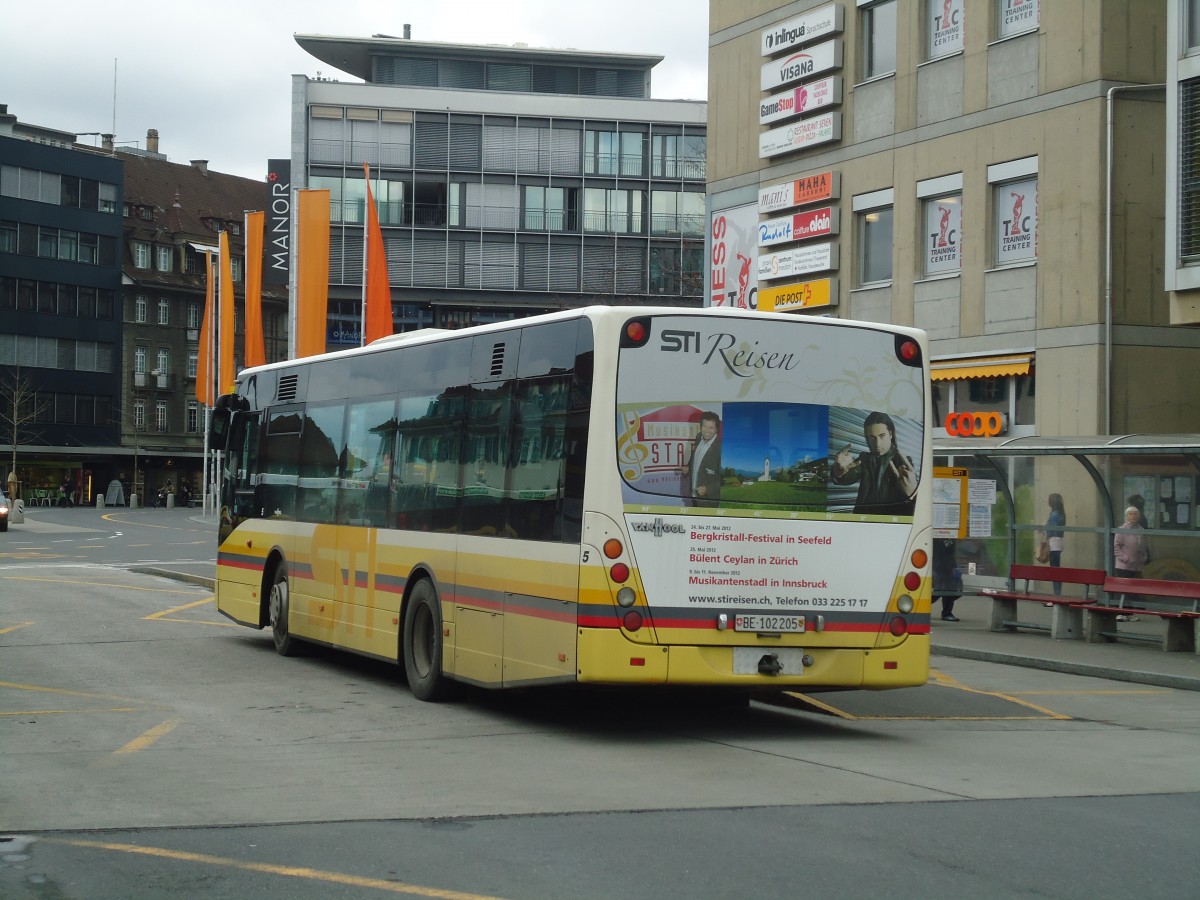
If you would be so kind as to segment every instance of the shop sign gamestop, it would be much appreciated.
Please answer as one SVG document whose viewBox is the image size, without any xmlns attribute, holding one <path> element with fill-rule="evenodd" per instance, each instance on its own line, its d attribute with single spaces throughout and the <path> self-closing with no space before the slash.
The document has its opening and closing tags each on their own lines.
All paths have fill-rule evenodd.
<svg viewBox="0 0 1200 900">
<path fill-rule="evenodd" d="M 830 76 L 819 80 L 803 84 L 780 94 L 773 95 L 760 101 L 760 125 L 764 125 L 798 116 L 821 108 L 842 103 L 842 87 L 841 78 L 837 76 Z"/>
</svg>

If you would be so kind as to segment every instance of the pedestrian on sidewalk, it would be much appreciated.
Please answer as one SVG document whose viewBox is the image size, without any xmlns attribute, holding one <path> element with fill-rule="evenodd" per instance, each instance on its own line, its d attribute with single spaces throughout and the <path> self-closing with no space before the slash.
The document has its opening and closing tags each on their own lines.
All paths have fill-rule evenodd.
<svg viewBox="0 0 1200 900">
<path fill-rule="evenodd" d="M 1050 510 L 1043 532 L 1049 551 L 1048 565 L 1052 567 L 1060 567 L 1064 542 L 1063 537 L 1066 524 L 1065 508 L 1062 496 L 1058 493 L 1051 493 L 1048 498 L 1048 503 Z M 1062 582 L 1053 582 L 1053 592 L 1055 596 L 1061 596 Z M 1047 602 L 1047 606 L 1053 606 Z"/>
<path fill-rule="evenodd" d="M 1145 530 L 1139 523 L 1141 513 L 1134 505 L 1126 508 L 1124 522 L 1117 530 L 1114 536 L 1114 575 L 1118 577 L 1140 578 L 1149 555 L 1144 534 Z M 1134 615 L 1123 614 L 1117 617 L 1119 621 L 1138 621 Z M 1122 595 L 1120 603 L 1123 607 L 1126 597 Z"/>
<path fill-rule="evenodd" d="M 933 561 L 932 566 L 933 588 L 933 602 L 942 601 L 941 620 L 949 622 L 961 621 L 954 614 L 954 604 L 962 594 L 962 573 L 956 562 L 955 541 L 950 539 L 935 539 L 933 543 Z"/>
</svg>

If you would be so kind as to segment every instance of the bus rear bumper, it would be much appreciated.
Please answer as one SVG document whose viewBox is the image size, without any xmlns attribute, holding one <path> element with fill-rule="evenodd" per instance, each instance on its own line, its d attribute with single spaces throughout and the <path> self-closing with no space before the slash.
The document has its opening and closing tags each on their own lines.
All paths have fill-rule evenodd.
<svg viewBox="0 0 1200 900">
<path fill-rule="evenodd" d="M 882 649 L 794 648 L 749 647 L 735 654 L 735 647 L 681 645 L 659 646 L 630 643 L 618 629 L 580 629 L 578 645 L 578 682 L 594 684 L 647 684 L 789 689 L 838 688 L 884 689 L 925 685 L 929 674 L 929 639 L 927 635 L 910 635 L 897 646 Z"/>
</svg>

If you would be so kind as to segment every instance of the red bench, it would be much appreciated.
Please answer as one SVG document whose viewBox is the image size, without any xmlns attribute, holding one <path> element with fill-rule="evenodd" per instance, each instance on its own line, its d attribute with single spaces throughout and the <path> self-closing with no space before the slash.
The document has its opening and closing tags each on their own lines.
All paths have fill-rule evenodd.
<svg viewBox="0 0 1200 900">
<path fill-rule="evenodd" d="M 1079 640 L 1084 638 L 1082 606 L 1095 602 L 1090 589 L 1102 587 L 1107 576 L 1104 570 L 1013 564 L 1009 570 L 1009 589 L 984 589 L 979 593 L 992 598 L 990 630 L 995 631 L 1015 631 L 1019 628 L 1049 631 L 1053 638 Z M 1017 620 L 1017 601 L 1030 601 L 1053 606 L 1050 625 Z M 1081 596 L 1062 596 L 1052 593 L 1052 582 L 1084 588 Z M 1046 592 L 1029 590 L 1032 582 L 1045 584 Z M 1017 589 L 1017 582 L 1023 582 L 1022 589 Z"/>
<path fill-rule="evenodd" d="M 1089 603 L 1078 608 L 1086 615 L 1085 636 L 1089 642 L 1113 641 L 1119 638 L 1159 642 L 1160 636 L 1118 631 L 1116 617 L 1125 615 L 1150 616 L 1166 622 L 1166 629 L 1161 638 L 1162 650 L 1194 653 L 1197 649 L 1197 632 L 1200 628 L 1200 582 L 1188 582 L 1106 576 L 1102 587 L 1108 596 L 1107 604 Z"/>
</svg>

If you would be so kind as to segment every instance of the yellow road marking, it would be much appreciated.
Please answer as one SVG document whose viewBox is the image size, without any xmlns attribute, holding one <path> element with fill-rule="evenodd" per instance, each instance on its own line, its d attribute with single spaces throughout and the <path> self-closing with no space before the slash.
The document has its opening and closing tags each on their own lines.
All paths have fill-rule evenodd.
<svg viewBox="0 0 1200 900">
<path fill-rule="evenodd" d="M 10 711 L 0 711 L 0 717 L 17 716 L 48 715 L 56 715 L 103 712 L 141 712 L 145 708 L 131 707 L 111 707 L 107 708 L 91 707 L 92 708 L 64 709 L 18 710 Z"/>
<path fill-rule="evenodd" d="M 0 628 L 0 635 L 10 633 L 24 627 L 28 627 L 36 623 L 33 622 L 25 622 L 2 628 Z"/>
<path fill-rule="evenodd" d="M 499 900 L 493 896 L 440 889 L 380 879 L 363 877 L 302 867 L 249 862 L 205 854 L 119 843 L 59 838 L 47 838 L 52 843 L 83 848 L 105 850 L 187 862 L 207 864 L 244 871 L 298 878 L 333 884 L 375 889 L 390 893 L 451 900 Z"/>
<path fill-rule="evenodd" d="M 1130 694 L 1173 694 L 1170 688 L 1156 689 L 1141 689 L 1135 688 L 1128 690 L 1082 691 L 1013 691 L 1013 696 L 1030 697 L 1087 697 L 1094 696 L 1098 697 L 1119 696 Z"/>
<path fill-rule="evenodd" d="M 163 616 L 210 603 L 214 601 L 215 597 L 211 595 L 206 598 L 151 614 L 143 618 L 146 619 L 155 619 Z"/>
<path fill-rule="evenodd" d="M 167 720 L 152 728 L 115 751 L 116 755 L 132 753 L 148 748 L 177 727 L 183 721 L 177 718 Z"/>
<path fill-rule="evenodd" d="M 1053 711 L 1022 699 L 1010 693 L 980 690 L 966 686 L 949 676 L 934 670 L 935 684 L 983 696 L 990 696 L 1008 701 L 1030 709 L 1052 719 L 1059 720 L 1072 720 L 1071 716 Z"/>
<path fill-rule="evenodd" d="M 1002 699 L 1034 711 L 1039 715 L 1005 716 L 949 716 L 927 715 L 895 716 L 863 716 L 853 714 L 799 692 L 783 692 L 810 706 L 842 719 L 854 721 L 1037 721 L 1047 718 L 1055 720 L 1072 720 L 1071 716 L 1055 712 L 1007 693 L 980 690 L 966 686 L 950 676 L 936 670 L 931 670 L 929 685 L 945 687 L 979 695 Z"/>
<path fill-rule="evenodd" d="M 235 628 L 239 627 L 236 623 L 225 621 L 206 621 L 171 617 L 170 614 L 215 602 L 215 597 L 211 595 L 206 598 L 176 607 L 148 615 L 142 618 L 146 620 L 176 622 L 188 624 L 196 624 Z"/>
<path fill-rule="evenodd" d="M 94 582 L 71 579 L 53 578 L 45 578 L 30 576 L 11 576 L 11 580 L 17 580 L 47 583 L 57 583 L 86 586 L 119 587 L 125 590 L 172 594 L 186 594 L 195 592 L 195 587 L 176 590 L 170 590 L 159 588 L 138 587 L 122 582 Z"/>
</svg>

